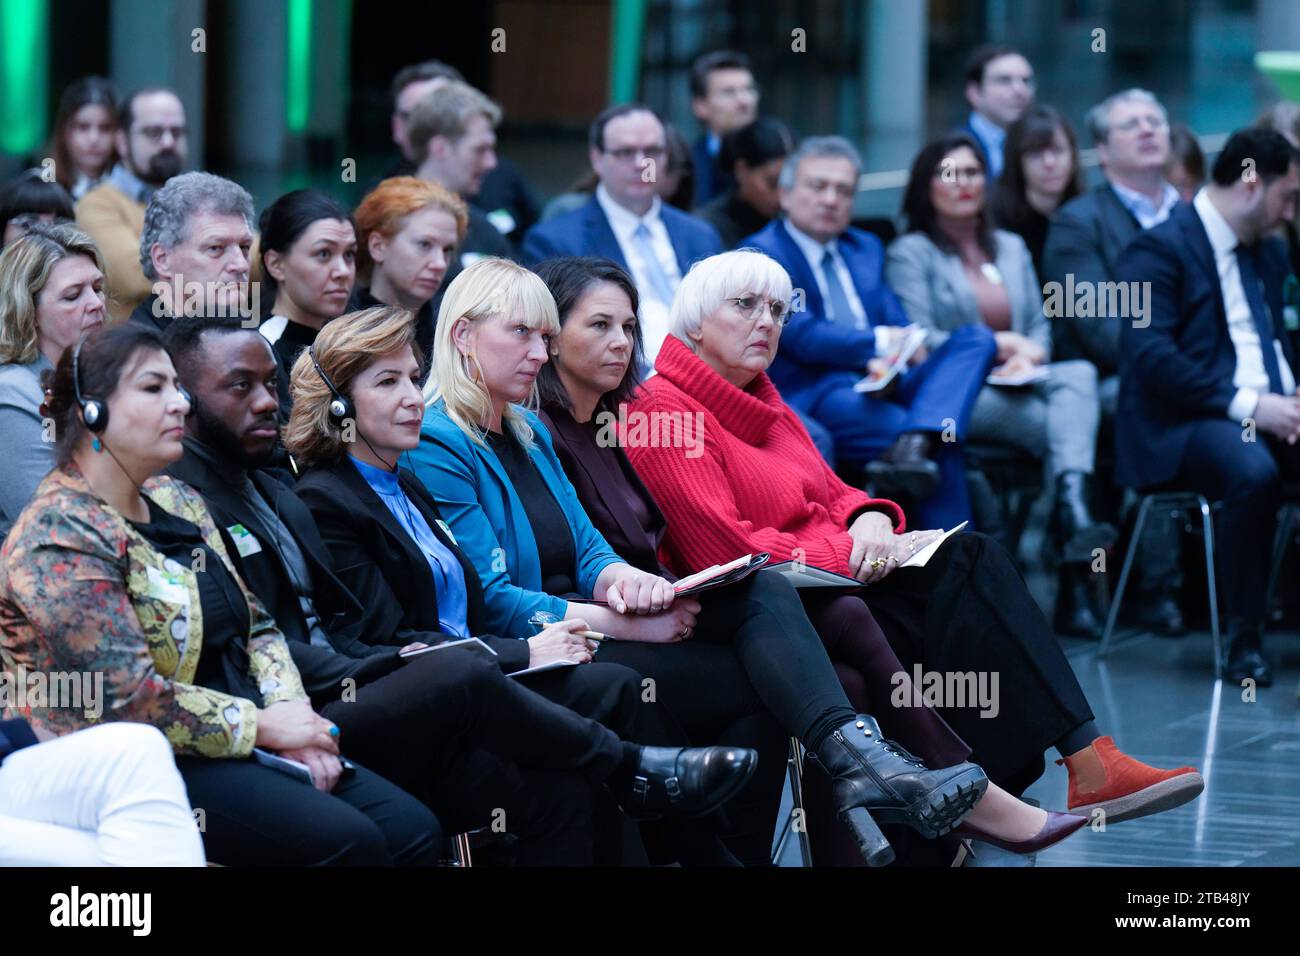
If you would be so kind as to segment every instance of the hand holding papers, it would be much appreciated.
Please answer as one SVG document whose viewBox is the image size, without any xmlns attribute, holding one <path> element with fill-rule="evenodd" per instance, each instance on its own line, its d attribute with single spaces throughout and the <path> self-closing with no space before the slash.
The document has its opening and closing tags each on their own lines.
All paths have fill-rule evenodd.
<svg viewBox="0 0 1300 956">
<path fill-rule="evenodd" d="M 879 391 L 889 386 L 900 373 L 905 370 L 909 361 L 926 340 L 927 334 L 926 330 L 918 326 L 910 325 L 897 330 L 902 333 L 894 337 L 888 350 L 879 357 L 880 360 L 867 375 L 854 385 L 855 391 L 861 393 L 870 393 Z"/>
</svg>

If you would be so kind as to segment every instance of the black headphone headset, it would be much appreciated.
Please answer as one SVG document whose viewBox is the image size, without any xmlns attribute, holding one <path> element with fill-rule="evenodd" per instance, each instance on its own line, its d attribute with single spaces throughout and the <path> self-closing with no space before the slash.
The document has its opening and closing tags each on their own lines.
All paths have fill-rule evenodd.
<svg viewBox="0 0 1300 956">
<path fill-rule="evenodd" d="M 109 409 L 107 403 L 97 398 L 86 398 L 82 392 L 79 371 L 79 354 L 86 338 L 84 335 L 75 344 L 72 357 L 72 373 L 75 397 L 81 412 L 83 421 L 88 431 L 97 435 L 103 432 L 108 425 Z M 177 384 L 178 391 L 190 406 L 191 414 L 196 406 L 194 398 L 183 385 Z"/>
<path fill-rule="evenodd" d="M 315 355 L 314 344 L 308 347 L 309 356 L 315 369 L 333 396 L 328 406 L 329 421 L 337 427 L 342 428 L 346 420 L 356 421 L 356 411 L 353 402 L 338 389 L 320 365 Z"/>
</svg>

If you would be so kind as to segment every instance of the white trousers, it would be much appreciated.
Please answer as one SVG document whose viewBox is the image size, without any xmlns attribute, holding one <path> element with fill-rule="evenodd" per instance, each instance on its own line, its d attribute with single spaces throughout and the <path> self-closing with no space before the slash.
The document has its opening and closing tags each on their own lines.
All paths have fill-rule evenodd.
<svg viewBox="0 0 1300 956">
<path fill-rule="evenodd" d="M 0 866 L 204 866 L 202 843 L 170 745 L 160 731 L 147 723 L 111 722 L 18 750 L 0 764 Z"/>
</svg>

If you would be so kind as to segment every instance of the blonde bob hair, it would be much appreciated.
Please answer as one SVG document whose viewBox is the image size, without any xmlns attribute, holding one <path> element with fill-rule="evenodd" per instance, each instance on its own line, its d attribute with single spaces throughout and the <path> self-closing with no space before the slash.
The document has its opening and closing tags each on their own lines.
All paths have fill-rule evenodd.
<svg viewBox="0 0 1300 956">
<path fill-rule="evenodd" d="M 36 224 L 24 235 L 7 245 L 0 256 L 0 364 L 27 364 L 37 359 L 39 334 L 37 301 L 57 263 L 66 258 L 84 256 L 92 260 L 102 274 L 106 270 L 100 251 L 89 235 L 70 224 Z"/>
<path fill-rule="evenodd" d="M 380 357 L 406 346 L 411 348 L 418 364 L 423 362 L 416 340 L 413 312 L 394 307 L 381 306 L 343 315 L 326 323 L 319 332 L 312 347 L 301 351 L 291 370 L 290 387 L 293 403 L 289 421 L 283 430 L 283 443 L 300 467 L 304 469 L 340 461 L 347 452 L 344 430 L 330 421 L 329 406 L 335 396 L 312 361 L 312 349 L 321 368 L 344 397 L 348 397 L 353 380 Z"/>
<path fill-rule="evenodd" d="M 781 265 L 761 251 L 749 247 L 714 255 L 694 263 L 682 280 L 674 297 L 669 318 L 669 332 L 694 352 L 698 352 L 698 345 L 691 336 L 699 332 L 705 319 L 713 315 L 727 299 L 744 295 L 753 295 L 782 301 L 791 305 L 792 283 L 789 275 Z"/>
<path fill-rule="evenodd" d="M 483 437 L 493 404 L 475 353 L 462 354 L 453 339 L 454 328 L 462 318 L 473 324 L 500 316 L 551 335 L 558 335 L 561 328 L 554 299 L 541 277 L 509 259 L 490 257 L 477 261 L 458 275 L 448 286 L 441 303 L 436 326 L 431 373 L 423 391 L 428 405 L 443 399 L 449 418 L 475 442 L 485 444 Z M 506 405 L 502 422 L 526 448 L 532 445 L 532 430 L 517 406 Z M 536 382 L 523 406 L 532 409 L 538 407 Z"/>
</svg>

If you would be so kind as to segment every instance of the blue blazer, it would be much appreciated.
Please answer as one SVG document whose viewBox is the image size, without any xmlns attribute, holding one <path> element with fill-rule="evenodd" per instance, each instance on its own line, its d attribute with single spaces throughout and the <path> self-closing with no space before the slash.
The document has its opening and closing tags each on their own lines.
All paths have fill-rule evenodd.
<svg viewBox="0 0 1300 956">
<path fill-rule="evenodd" d="M 448 415 L 441 400 L 426 410 L 419 447 L 407 454 L 407 465 L 433 496 L 458 545 L 479 573 L 486 607 L 485 629 L 492 633 L 522 635 L 534 633 L 527 622 L 537 610 L 564 616 L 566 600 L 543 592 L 538 544 L 522 502 L 500 461 L 491 447 L 473 442 Z M 600 573 L 610 564 L 623 562 L 590 522 L 553 449 L 551 437 L 536 415 L 520 408 L 535 433 L 530 457 L 567 519 L 572 532 L 576 562 L 573 577 L 582 596 L 591 597 Z"/>
<path fill-rule="evenodd" d="M 1210 418 L 1226 419 L 1228 407 L 1235 395 L 1236 353 L 1229 334 L 1221 286 L 1209 237 L 1192 203 L 1180 203 L 1165 222 L 1136 236 L 1121 256 L 1114 276 L 1119 282 L 1149 282 L 1148 327 L 1134 327 L 1133 320 L 1122 322 L 1121 385 L 1116 423 L 1117 477 L 1121 483 L 1141 490 L 1172 481 L 1179 471 L 1194 422 Z M 1278 238 L 1262 241 L 1257 259 L 1267 310 L 1253 308 L 1267 367 L 1275 368 L 1272 341 L 1280 341 L 1288 364 L 1296 368 L 1282 319 L 1282 284 L 1289 270 L 1284 244 Z"/>
<path fill-rule="evenodd" d="M 838 238 L 838 247 L 851 274 L 855 290 L 866 312 L 869 326 L 865 331 L 848 328 L 828 318 L 813 268 L 786 228 L 783 219 L 777 219 L 741 243 L 738 248 L 756 248 L 776 260 L 790 275 L 795 292 L 795 306 L 802 291 L 802 309 L 794 311 L 781 336 L 778 353 L 768 373 L 786 401 L 798 410 L 808 412 L 828 391 L 842 386 L 842 376 L 827 376 L 827 372 L 849 370 L 865 374 L 867 361 L 875 355 L 874 325 L 905 326 L 909 321 L 901 304 L 884 279 L 884 247 L 873 234 L 851 227 Z"/>
<path fill-rule="evenodd" d="M 527 264 L 531 265 L 548 258 L 567 256 L 598 256 L 611 259 L 628 271 L 629 266 L 604 212 L 594 196 L 576 210 L 538 224 L 528 231 L 521 250 Z M 666 227 L 682 276 L 694 262 L 724 251 L 720 236 L 712 225 L 663 203 L 660 208 L 660 216 Z"/>
<path fill-rule="evenodd" d="M 709 152 L 707 134 L 700 136 L 692 146 L 692 157 L 695 186 L 693 202 L 693 206 L 697 209 L 716 197 L 728 191 L 734 184 L 734 177 L 718 165 L 718 158 Z"/>
</svg>

